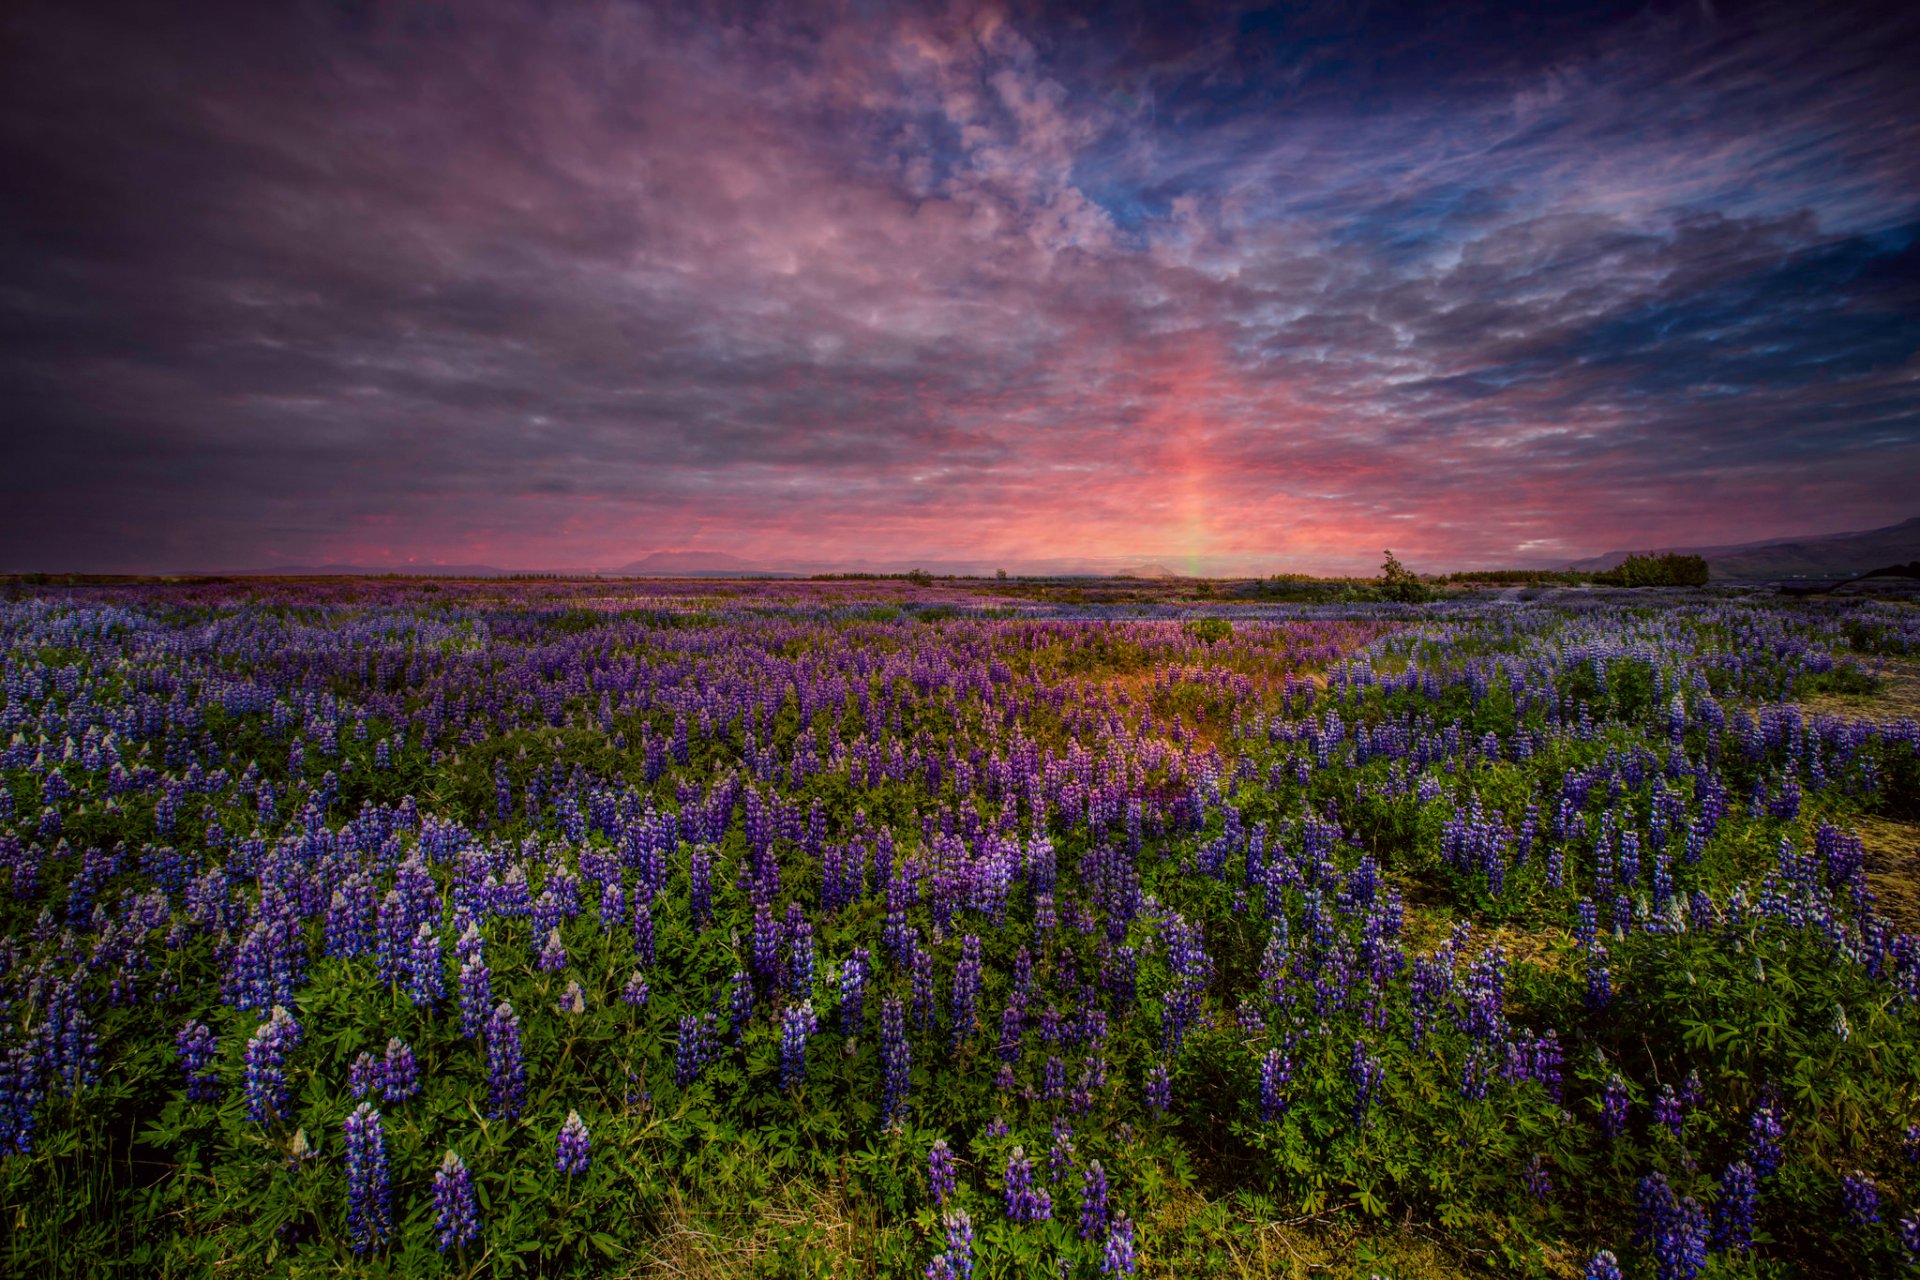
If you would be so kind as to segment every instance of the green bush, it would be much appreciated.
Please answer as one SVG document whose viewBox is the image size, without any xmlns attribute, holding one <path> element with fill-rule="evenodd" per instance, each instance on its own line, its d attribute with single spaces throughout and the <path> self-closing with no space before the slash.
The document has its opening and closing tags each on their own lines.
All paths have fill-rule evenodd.
<svg viewBox="0 0 1920 1280">
<path fill-rule="evenodd" d="M 1601 575 L 1598 580 L 1625 587 L 1672 586 L 1705 586 L 1709 579 L 1709 567 L 1704 558 L 1695 555 L 1664 554 L 1660 555 L 1631 555 L 1610 573 Z"/>
</svg>

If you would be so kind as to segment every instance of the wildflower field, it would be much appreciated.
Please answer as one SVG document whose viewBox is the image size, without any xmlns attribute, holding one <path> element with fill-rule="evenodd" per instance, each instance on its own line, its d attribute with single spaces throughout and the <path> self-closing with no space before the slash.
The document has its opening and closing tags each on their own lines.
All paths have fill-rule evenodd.
<svg viewBox="0 0 1920 1280">
<path fill-rule="evenodd" d="M 1914 844 L 1866 847 L 1860 831 L 1920 832 L 1920 729 L 1875 702 L 1874 685 L 1920 655 L 1920 610 L 1893 604 L 1626 592 L 1433 605 L 1068 604 L 917 584 L 380 581 L 31 588 L 0 606 L 0 1260 L 12 1275 L 1218 1275 L 1849 1276 L 1906 1274 L 1920 1248 L 1920 972 Z"/>
</svg>

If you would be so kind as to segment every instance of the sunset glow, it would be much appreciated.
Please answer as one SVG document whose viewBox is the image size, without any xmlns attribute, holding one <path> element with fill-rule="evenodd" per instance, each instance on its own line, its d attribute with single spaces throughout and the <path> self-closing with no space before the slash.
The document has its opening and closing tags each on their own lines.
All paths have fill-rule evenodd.
<svg viewBox="0 0 1920 1280">
<path fill-rule="evenodd" d="M 761 566 L 1151 564 L 1186 573 L 1372 569 L 1386 545 L 1420 568 L 1559 563 L 1604 550 L 1864 528 L 1909 517 L 1920 463 L 1920 82 L 1888 51 L 1917 46 L 1911 10 L 1818 20 L 1791 6 L 1232 6 L 554 5 L 180 6 L 136 21 L 90 4 L 15 5 L 5 21 L 12 66 L 0 87 L 0 402 L 7 406 L 0 569 L 181 570 L 329 563 L 607 569 L 662 549 L 703 548 Z"/>
</svg>

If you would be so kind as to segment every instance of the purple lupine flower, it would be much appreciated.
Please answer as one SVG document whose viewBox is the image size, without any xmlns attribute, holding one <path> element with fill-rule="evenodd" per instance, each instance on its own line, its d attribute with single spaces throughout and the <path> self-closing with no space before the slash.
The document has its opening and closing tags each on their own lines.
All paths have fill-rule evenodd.
<svg viewBox="0 0 1920 1280">
<path fill-rule="evenodd" d="M 1369 1052 L 1364 1040 L 1355 1039 L 1350 1056 L 1349 1077 L 1355 1090 L 1351 1119 L 1356 1130 L 1364 1128 L 1368 1110 L 1384 1078 L 1384 1069 L 1379 1058 Z"/>
<path fill-rule="evenodd" d="M 1043 1066 L 1042 1073 L 1041 1096 L 1048 1101 L 1055 1101 L 1065 1096 L 1067 1092 L 1067 1081 L 1064 1061 L 1057 1055 L 1049 1055 Z"/>
<path fill-rule="evenodd" d="M 390 1103 L 403 1101 L 416 1095 L 421 1089 L 417 1059 L 412 1049 L 398 1038 L 389 1038 L 380 1083 L 383 1098 Z"/>
<path fill-rule="evenodd" d="M 684 1015 L 678 1021 L 674 1076 L 676 1084 L 683 1088 L 689 1087 L 698 1079 L 713 1056 L 718 1034 L 717 1018 L 711 1011 L 703 1015 Z"/>
<path fill-rule="evenodd" d="M 1589 1008 L 1602 1011 L 1610 1004 L 1612 996 L 1611 975 L 1606 963 L 1607 952 L 1604 946 L 1596 943 L 1588 952 L 1586 1003 Z"/>
<path fill-rule="evenodd" d="M 643 967 L 651 967 L 656 961 L 654 925 L 647 889 L 643 884 L 635 887 L 633 899 L 632 938 L 636 963 Z"/>
<path fill-rule="evenodd" d="M 946 1248 L 927 1269 L 927 1276 L 955 1280 L 971 1280 L 975 1268 L 973 1228 L 970 1217 L 965 1211 L 954 1210 L 944 1216 Z"/>
<path fill-rule="evenodd" d="M 348 1089 L 355 1098 L 363 1100 L 378 1089 L 384 1072 L 383 1063 L 370 1052 L 362 1051 L 349 1066 Z"/>
<path fill-rule="evenodd" d="M 1902 1143 L 1902 1153 L 1907 1162 L 1913 1164 L 1920 1164 L 1920 1123 L 1908 1125 L 1904 1133 Z"/>
<path fill-rule="evenodd" d="M 570 1109 L 556 1140 L 556 1169 L 565 1174 L 574 1175 L 586 1173 L 591 1163 L 590 1151 L 591 1144 L 587 1129 L 577 1111 Z"/>
<path fill-rule="evenodd" d="M 38 1055 L 27 1046 L 13 1046 L 0 1059 L 0 1152 L 27 1153 L 31 1151 L 36 1109 L 45 1093 L 44 1070 Z"/>
<path fill-rule="evenodd" d="M 789 1005 L 782 1012 L 782 1031 L 779 1052 L 779 1079 L 781 1090 L 789 1090 L 803 1083 L 806 1075 L 807 1039 L 818 1027 L 811 1000 L 795 1005 Z"/>
<path fill-rule="evenodd" d="M 555 972 L 565 967 L 568 962 L 568 956 L 557 925 L 547 932 L 546 939 L 537 959 L 538 968 L 543 972 Z"/>
<path fill-rule="evenodd" d="M 690 853 L 689 904 L 689 914 L 696 931 L 704 930 L 712 919 L 711 899 L 712 895 L 711 883 L 713 848 L 704 844 L 695 844 Z"/>
<path fill-rule="evenodd" d="M 976 1006 L 982 979 L 981 942 L 977 935 L 969 934 L 962 939 L 962 955 L 955 967 L 951 1003 L 951 1048 L 956 1053 L 972 1036 L 976 1028 Z"/>
<path fill-rule="evenodd" d="M 1601 1126 L 1604 1133 L 1609 1139 L 1618 1139 L 1624 1132 L 1628 1118 L 1629 1098 L 1626 1083 L 1618 1072 L 1613 1072 L 1603 1089 L 1601 1112 Z"/>
<path fill-rule="evenodd" d="M 864 999 L 871 956 L 868 948 L 860 947 L 854 950 L 840 968 L 840 992 L 839 1017 L 843 1033 L 850 1037 L 857 1035 L 863 1025 L 864 1013 Z"/>
<path fill-rule="evenodd" d="M 1079 1234 L 1081 1239 L 1101 1239 L 1107 1231 L 1108 1207 L 1108 1180 L 1101 1162 L 1093 1159 L 1083 1173 L 1080 1197 L 1080 1223 Z"/>
<path fill-rule="evenodd" d="M 477 954 L 462 964 L 458 977 L 458 1001 L 463 1035 L 469 1039 L 479 1037 L 483 1032 L 492 1003 L 491 998 L 490 969 Z"/>
<path fill-rule="evenodd" d="M 429 923 L 422 922 L 414 933 L 407 955 L 406 991 L 411 1002 L 418 1006 L 433 1006 L 445 997 L 443 957 L 438 936 Z"/>
<path fill-rule="evenodd" d="M 257 1029 L 246 1046 L 244 1088 L 248 1106 L 248 1119 L 260 1124 L 282 1117 L 290 1106 L 291 1090 L 286 1075 L 286 1057 L 299 1042 L 301 1035 L 299 1026 L 283 1006 L 275 1006 L 268 1020 Z"/>
<path fill-rule="evenodd" d="M 1680 1101 L 1671 1085 L 1662 1085 L 1661 1091 L 1654 1104 L 1654 1117 L 1656 1122 L 1667 1129 L 1676 1140 L 1681 1139 L 1684 1120 L 1684 1115 Z"/>
<path fill-rule="evenodd" d="M 1171 1099 L 1171 1085 L 1169 1072 L 1165 1064 L 1161 1062 L 1148 1070 L 1145 1082 L 1145 1100 L 1148 1107 L 1158 1113 L 1164 1114 L 1170 1107 Z"/>
<path fill-rule="evenodd" d="M 622 997 L 623 1002 L 636 1009 L 646 1007 L 650 998 L 650 987 L 640 970 L 635 969 L 623 988 Z"/>
<path fill-rule="evenodd" d="M 813 983 L 815 963 L 815 953 L 812 927 L 804 915 L 794 912 L 789 931 L 787 974 L 787 990 L 793 997 L 804 998 L 810 995 Z"/>
<path fill-rule="evenodd" d="M 1753 1111 L 1748 1128 L 1747 1159 L 1760 1179 L 1772 1177 L 1779 1169 L 1783 1156 L 1782 1146 L 1783 1128 L 1771 1105 L 1763 1103 Z"/>
<path fill-rule="evenodd" d="M 1744 1253 L 1750 1250 L 1758 1192 L 1758 1180 L 1754 1170 L 1746 1161 L 1736 1161 L 1729 1165 L 1720 1179 L 1720 1193 L 1716 1207 L 1714 1241 L 1717 1248 L 1727 1252 Z"/>
<path fill-rule="evenodd" d="M 942 1208 L 955 1191 L 957 1179 L 954 1159 L 945 1138 L 935 1139 L 928 1156 L 929 1188 L 934 1207 Z"/>
<path fill-rule="evenodd" d="M 517 1119 L 525 1102 L 526 1078 L 519 1020 L 509 1001 L 502 1001 L 496 1006 L 485 1027 L 485 1040 L 488 1065 L 489 1119 Z"/>
<path fill-rule="evenodd" d="M 1110 1225 L 1102 1256 L 1101 1273 L 1109 1275 L 1133 1275 L 1136 1269 L 1135 1236 L 1134 1223 L 1124 1214 L 1118 1214 Z"/>
<path fill-rule="evenodd" d="M 1655 1259 L 1658 1280 L 1693 1280 L 1705 1266 L 1708 1234 L 1704 1211 L 1692 1197 L 1678 1197 L 1663 1175 L 1656 1172 L 1642 1177 L 1636 1187 L 1640 1235 L 1647 1240 Z"/>
<path fill-rule="evenodd" d="M 175 1043 L 186 1085 L 186 1095 L 189 1101 L 211 1101 L 217 1099 L 220 1091 L 218 1074 L 212 1065 L 217 1052 L 218 1042 L 208 1025 L 190 1018 L 177 1035 Z"/>
<path fill-rule="evenodd" d="M 439 1251 L 443 1252 L 449 1248 L 463 1249 L 478 1238 L 480 1229 L 476 1197 L 470 1172 L 456 1152 L 448 1150 L 434 1175 L 433 1188 Z"/>
<path fill-rule="evenodd" d="M 730 1002 L 730 1035 L 736 1044 L 741 1042 L 750 1023 L 754 1012 L 754 993 L 752 977 L 744 970 L 736 970 L 731 979 Z"/>
<path fill-rule="evenodd" d="M 1272 1123 L 1284 1117 L 1288 1108 L 1287 1087 L 1291 1080 L 1292 1066 L 1290 1058 L 1276 1048 L 1268 1050 L 1262 1061 L 1260 1075 L 1260 1112 L 1263 1123 Z"/>
<path fill-rule="evenodd" d="M 1061 1119 L 1055 1119 L 1052 1130 L 1053 1143 L 1049 1152 L 1047 1164 L 1049 1181 L 1060 1183 L 1076 1166 L 1076 1154 L 1072 1140 L 1072 1126 Z"/>
<path fill-rule="evenodd" d="M 1909 1267 L 1920 1267 L 1920 1211 L 1898 1220 L 1898 1238 L 1907 1256 Z"/>
<path fill-rule="evenodd" d="M 1622 1271 L 1614 1254 L 1609 1250 L 1602 1249 L 1596 1252 L 1588 1262 L 1582 1274 L 1582 1280 L 1622 1280 Z"/>
<path fill-rule="evenodd" d="M 1523 1174 L 1523 1182 L 1528 1193 L 1543 1203 L 1549 1200 L 1552 1194 L 1552 1183 L 1542 1156 L 1536 1152 L 1531 1158 Z"/>
<path fill-rule="evenodd" d="M 1857 1227 L 1865 1227 L 1879 1222 L 1880 1192 L 1870 1173 L 1857 1169 L 1842 1176 L 1841 1181 L 1842 1200 L 1850 1222 Z"/>
<path fill-rule="evenodd" d="M 898 997 L 888 997 L 882 1005 L 882 1037 L 883 1097 L 880 1117 L 883 1127 L 904 1116 L 907 1110 L 906 1096 L 910 1080 L 911 1050 L 905 1036 L 905 1010 Z"/>
<path fill-rule="evenodd" d="M 348 1192 L 348 1234 L 354 1253 L 364 1253 L 384 1243 L 391 1231 L 390 1185 L 383 1123 L 379 1112 L 363 1101 L 348 1118 L 345 1124 Z"/>
<path fill-rule="evenodd" d="M 1006 1167 L 1004 1193 L 1006 1215 L 1012 1222 L 1021 1223 L 1042 1221 L 1051 1218 L 1051 1197 L 1045 1190 L 1034 1186 L 1032 1162 L 1026 1157 L 1023 1147 L 1017 1145 L 1010 1156 Z"/>
</svg>

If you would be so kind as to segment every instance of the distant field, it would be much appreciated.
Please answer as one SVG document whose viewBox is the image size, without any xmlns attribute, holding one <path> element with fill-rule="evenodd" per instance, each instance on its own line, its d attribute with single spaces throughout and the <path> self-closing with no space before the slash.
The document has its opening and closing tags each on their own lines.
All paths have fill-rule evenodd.
<svg viewBox="0 0 1920 1280">
<path fill-rule="evenodd" d="M 1580 1276 L 1607 1249 L 1629 1277 L 1899 1275 L 1920 1243 L 1920 610 L 1884 602 L 1518 588 L 1411 606 L 1189 582 L 313 580 L 16 583 L 0 611 L 0 1255 L 17 1275 Z"/>
</svg>

